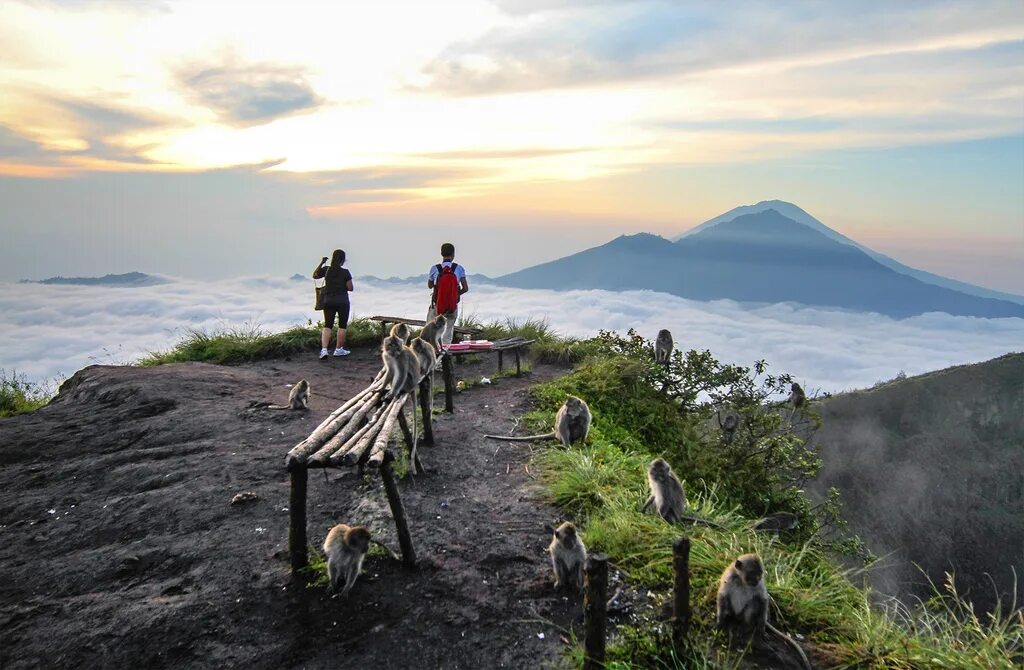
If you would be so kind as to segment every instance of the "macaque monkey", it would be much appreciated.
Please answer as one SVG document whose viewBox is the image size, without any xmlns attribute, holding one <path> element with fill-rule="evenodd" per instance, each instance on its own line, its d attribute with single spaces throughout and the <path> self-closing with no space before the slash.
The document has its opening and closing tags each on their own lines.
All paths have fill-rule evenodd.
<svg viewBox="0 0 1024 670">
<path fill-rule="evenodd" d="M 586 402 L 575 396 L 569 396 L 556 415 L 554 429 L 550 433 L 519 437 L 485 435 L 484 438 L 506 441 L 529 441 L 556 438 L 566 447 L 578 441 L 585 441 L 589 433 L 589 428 L 592 421 L 592 415 Z"/>
<path fill-rule="evenodd" d="M 643 510 L 653 505 L 660 516 L 670 523 L 674 524 L 684 518 L 683 513 L 687 503 L 686 497 L 682 484 L 672 471 L 670 466 L 664 459 L 656 458 L 650 464 L 648 468 L 648 481 L 650 489 L 650 496 L 644 505 Z"/>
<path fill-rule="evenodd" d="M 331 589 L 336 593 L 343 582 L 341 596 L 346 597 L 359 575 L 363 561 L 368 551 L 371 538 L 369 530 L 361 526 L 353 527 L 343 524 L 336 524 L 329 532 L 324 542 L 323 548 L 326 556 L 326 560 Z"/>
<path fill-rule="evenodd" d="M 308 405 L 310 393 L 310 386 L 307 380 L 302 379 L 292 387 L 289 396 L 287 405 L 269 405 L 267 409 L 280 410 L 303 410 L 308 409 Z"/>
<path fill-rule="evenodd" d="M 583 586 L 584 567 L 587 557 L 586 547 L 578 535 L 575 525 L 570 522 L 565 522 L 553 531 L 553 537 L 549 547 L 555 578 L 555 589 L 566 587 L 579 591 Z"/>
<path fill-rule="evenodd" d="M 666 329 L 661 329 L 658 334 L 655 343 L 655 362 L 661 364 L 668 365 L 674 344 L 672 336 L 670 331 Z"/>
</svg>

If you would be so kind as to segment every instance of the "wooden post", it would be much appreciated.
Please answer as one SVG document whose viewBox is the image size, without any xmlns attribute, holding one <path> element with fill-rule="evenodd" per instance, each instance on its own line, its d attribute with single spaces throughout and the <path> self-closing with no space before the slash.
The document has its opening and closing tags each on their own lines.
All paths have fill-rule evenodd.
<svg viewBox="0 0 1024 670">
<path fill-rule="evenodd" d="M 396 525 L 397 533 L 404 563 L 408 566 L 414 567 L 416 563 L 416 558 L 397 484 L 390 462 L 394 458 L 389 450 L 385 455 L 380 467 L 380 471 L 388 500 Z"/>
<path fill-rule="evenodd" d="M 607 567 L 608 557 L 604 554 L 596 554 L 588 558 L 585 567 L 584 622 L 584 670 L 598 670 L 604 668 L 605 652 L 607 588 L 608 572 Z"/>
<path fill-rule="evenodd" d="M 452 356 L 447 352 L 443 354 L 442 363 L 445 388 L 445 411 L 449 413 L 454 413 L 453 397 L 454 391 L 454 379 L 452 361 Z"/>
<path fill-rule="evenodd" d="M 689 594 L 689 565 L 690 539 L 686 537 L 680 537 L 673 542 L 673 550 L 674 584 L 673 601 L 673 622 L 672 627 L 673 643 L 678 653 L 684 648 L 691 618 L 691 612 Z"/>
<path fill-rule="evenodd" d="M 519 348 L 515 348 L 516 372 L 517 377 L 521 376 L 521 367 L 520 352 Z"/>
<path fill-rule="evenodd" d="M 382 343 L 385 338 L 386 338 L 388 334 L 387 331 L 386 322 L 382 320 L 380 323 L 381 327 L 381 337 Z"/>
<path fill-rule="evenodd" d="M 423 417 L 423 436 L 422 443 L 433 446 L 434 442 L 432 427 L 432 415 L 430 410 L 432 395 L 432 380 L 430 375 L 426 375 L 420 384 L 419 393 L 419 398 L 421 413 Z"/>
<path fill-rule="evenodd" d="M 290 490 L 289 513 L 290 517 L 289 536 L 289 547 L 292 575 L 308 565 L 306 505 L 308 472 L 304 464 L 290 469 Z"/>
<path fill-rule="evenodd" d="M 500 373 L 503 369 L 503 350 L 498 349 L 500 350 L 497 351 L 498 355 L 498 372 Z"/>
</svg>

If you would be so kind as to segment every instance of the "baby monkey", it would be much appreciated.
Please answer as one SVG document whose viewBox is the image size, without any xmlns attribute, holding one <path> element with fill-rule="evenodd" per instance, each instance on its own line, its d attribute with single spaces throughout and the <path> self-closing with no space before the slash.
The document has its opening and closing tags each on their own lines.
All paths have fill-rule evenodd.
<svg viewBox="0 0 1024 670">
<path fill-rule="evenodd" d="M 360 573 L 363 561 L 368 551 L 371 538 L 369 530 L 361 526 L 353 527 L 343 524 L 336 524 L 328 533 L 323 546 L 325 554 L 331 591 L 337 593 L 342 582 L 341 596 L 346 598 Z"/>
<path fill-rule="evenodd" d="M 650 489 L 650 495 L 643 507 L 643 511 L 653 505 L 660 516 L 670 523 L 674 524 L 684 518 L 683 512 L 687 504 L 685 492 L 681 483 L 672 471 L 670 466 L 664 459 L 656 458 L 650 464 L 648 468 L 648 481 Z"/>
<path fill-rule="evenodd" d="M 570 522 L 565 522 L 553 531 L 553 537 L 549 547 L 555 578 L 555 588 L 559 589 L 567 586 L 578 591 L 583 588 L 583 572 L 587 556 L 586 547 L 578 535 L 575 525 Z"/>
<path fill-rule="evenodd" d="M 266 408 L 277 410 L 303 410 L 308 409 L 308 405 L 310 393 L 310 386 L 307 380 L 302 379 L 291 388 L 287 405 L 270 405 Z"/>
</svg>

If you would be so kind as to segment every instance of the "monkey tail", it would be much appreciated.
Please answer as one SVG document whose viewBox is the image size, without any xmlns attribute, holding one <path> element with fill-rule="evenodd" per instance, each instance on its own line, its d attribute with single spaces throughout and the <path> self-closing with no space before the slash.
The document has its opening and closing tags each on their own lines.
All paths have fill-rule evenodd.
<svg viewBox="0 0 1024 670">
<path fill-rule="evenodd" d="M 483 436 L 487 439 L 491 439 L 503 441 L 517 442 L 524 441 L 531 441 L 545 439 L 556 438 L 556 433 L 553 431 L 548 433 L 529 436 L 515 437 L 508 436 L 488 435 Z"/>
<path fill-rule="evenodd" d="M 813 670 L 813 669 L 805 653 L 798 643 L 793 638 L 776 628 L 768 622 L 765 622 L 766 628 L 787 643 L 798 655 L 804 668 L 807 670 Z"/>
<path fill-rule="evenodd" d="M 272 404 L 267 406 L 266 409 L 273 410 L 289 410 L 293 408 L 289 405 L 276 405 Z"/>
</svg>

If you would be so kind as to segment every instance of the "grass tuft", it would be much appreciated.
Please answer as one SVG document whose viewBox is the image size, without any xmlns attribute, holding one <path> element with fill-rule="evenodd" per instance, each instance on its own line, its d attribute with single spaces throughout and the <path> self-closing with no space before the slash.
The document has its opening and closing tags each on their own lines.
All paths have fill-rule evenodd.
<svg viewBox="0 0 1024 670">
<path fill-rule="evenodd" d="M 310 323 L 304 326 L 295 326 L 280 333 L 267 333 L 255 324 L 225 328 L 211 332 L 195 329 L 187 330 L 184 338 L 168 351 L 149 354 L 137 363 L 142 366 L 152 366 L 175 362 L 198 361 L 216 364 L 231 365 L 286 356 L 306 352 L 314 353 L 319 350 L 322 325 Z M 370 346 L 380 342 L 380 332 L 377 324 L 366 319 L 356 319 L 351 322 L 346 332 L 346 347 Z"/>
<path fill-rule="evenodd" d="M 27 377 L 12 371 L 9 375 L 4 369 L 0 368 L 0 418 L 8 417 L 33 411 L 47 404 L 54 395 L 46 386 L 28 381 Z"/>
</svg>

